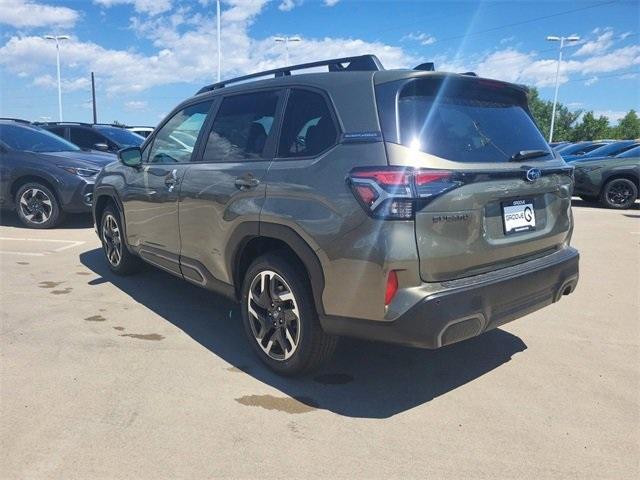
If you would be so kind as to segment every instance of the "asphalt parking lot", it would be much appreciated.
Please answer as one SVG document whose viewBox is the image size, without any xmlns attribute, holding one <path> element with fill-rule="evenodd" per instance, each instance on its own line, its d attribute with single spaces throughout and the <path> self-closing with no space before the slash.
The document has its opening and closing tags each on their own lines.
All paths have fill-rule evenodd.
<svg viewBox="0 0 640 480">
<path fill-rule="evenodd" d="M 576 292 L 559 303 L 478 338 L 437 351 L 425 351 L 344 339 L 333 361 L 316 374 L 303 379 L 282 379 L 258 364 L 244 338 L 237 308 L 227 301 L 151 267 L 135 277 L 117 278 L 108 271 L 88 218 L 77 218 L 57 230 L 37 231 L 20 228 L 12 214 L 4 214 L 0 228 L 1 303 L 1 478 L 8 478 L 330 478 L 637 478 L 640 468 L 640 210 L 611 211 L 576 203 L 574 243 L 581 252 L 581 280 Z"/>
</svg>

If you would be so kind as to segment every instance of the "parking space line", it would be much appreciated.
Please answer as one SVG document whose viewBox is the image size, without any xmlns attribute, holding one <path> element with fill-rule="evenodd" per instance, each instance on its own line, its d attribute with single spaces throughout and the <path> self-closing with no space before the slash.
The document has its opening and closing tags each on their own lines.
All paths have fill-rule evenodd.
<svg viewBox="0 0 640 480">
<path fill-rule="evenodd" d="M 67 244 L 56 248 L 42 252 L 26 252 L 16 251 L 0 250 L 0 254 L 20 255 L 29 256 L 44 256 L 49 254 L 62 252 L 62 251 L 77 247 L 86 243 L 85 241 L 53 239 L 20 238 L 16 237 L 0 237 L 0 241 L 36 242 L 49 243 L 55 243 L 59 244 L 62 243 Z"/>
<path fill-rule="evenodd" d="M 24 252 L 12 251 L 8 251 L 0 250 L 0 254 L 20 255 L 27 256 L 45 256 L 45 253 Z"/>
</svg>

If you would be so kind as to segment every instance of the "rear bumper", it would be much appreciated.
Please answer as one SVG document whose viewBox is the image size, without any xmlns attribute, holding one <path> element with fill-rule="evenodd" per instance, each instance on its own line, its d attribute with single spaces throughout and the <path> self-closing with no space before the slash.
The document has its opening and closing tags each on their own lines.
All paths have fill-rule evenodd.
<svg viewBox="0 0 640 480">
<path fill-rule="evenodd" d="M 480 275 L 442 283 L 442 290 L 426 296 L 394 321 L 387 322 L 350 319 L 338 317 L 325 317 L 321 319 L 323 327 L 328 333 L 426 348 L 436 348 L 473 337 L 558 301 L 562 296 L 573 292 L 577 285 L 579 273 L 579 255 L 577 250 L 568 247 L 550 255 L 521 264 Z"/>
</svg>

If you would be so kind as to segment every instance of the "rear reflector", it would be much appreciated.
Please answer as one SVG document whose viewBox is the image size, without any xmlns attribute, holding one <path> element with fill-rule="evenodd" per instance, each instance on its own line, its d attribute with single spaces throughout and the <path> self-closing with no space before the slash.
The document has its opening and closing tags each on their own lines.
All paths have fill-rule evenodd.
<svg viewBox="0 0 640 480">
<path fill-rule="evenodd" d="M 385 297 L 385 306 L 389 305 L 395 296 L 398 290 L 398 280 L 396 271 L 390 270 L 388 274 Z"/>
</svg>

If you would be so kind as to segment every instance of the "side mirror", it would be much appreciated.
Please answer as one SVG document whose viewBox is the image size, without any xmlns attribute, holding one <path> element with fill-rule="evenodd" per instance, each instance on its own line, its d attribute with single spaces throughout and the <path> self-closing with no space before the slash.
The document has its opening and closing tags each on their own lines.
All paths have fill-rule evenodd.
<svg viewBox="0 0 640 480">
<path fill-rule="evenodd" d="M 142 162 L 142 150 L 138 147 L 130 147 L 119 150 L 117 155 L 119 160 L 125 165 L 127 166 L 136 168 L 141 166 Z"/>
<path fill-rule="evenodd" d="M 108 144 L 104 143 L 97 143 L 93 145 L 93 147 L 95 150 L 104 151 L 108 151 L 109 149 L 109 148 Z"/>
</svg>

